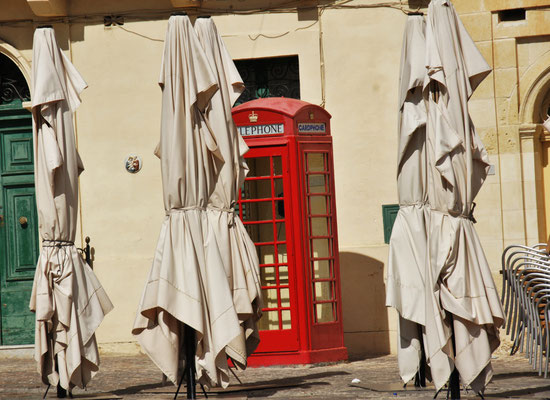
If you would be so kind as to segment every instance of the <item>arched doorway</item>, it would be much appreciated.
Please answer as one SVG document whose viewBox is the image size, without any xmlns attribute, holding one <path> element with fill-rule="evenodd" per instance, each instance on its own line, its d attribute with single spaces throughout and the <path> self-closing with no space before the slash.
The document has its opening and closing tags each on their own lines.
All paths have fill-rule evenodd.
<svg viewBox="0 0 550 400">
<path fill-rule="evenodd" d="M 30 100 L 29 87 L 23 74 L 13 59 L 0 51 L 0 345 L 8 345 L 29 344 L 34 342 L 34 314 L 29 311 L 29 300 L 39 248 L 38 235 L 38 227 L 34 183 L 34 164 L 31 113 L 22 107 L 24 102 Z"/>
<path fill-rule="evenodd" d="M 540 155 L 540 167 L 542 182 L 542 191 L 544 210 L 544 221 L 542 221 L 541 226 L 543 233 L 541 241 L 544 241 L 550 234 L 550 133 L 546 128 L 541 128 L 539 136 L 541 150 Z M 550 118 L 550 90 L 546 95 L 536 111 L 541 122 L 545 121 L 546 119 Z"/>
</svg>

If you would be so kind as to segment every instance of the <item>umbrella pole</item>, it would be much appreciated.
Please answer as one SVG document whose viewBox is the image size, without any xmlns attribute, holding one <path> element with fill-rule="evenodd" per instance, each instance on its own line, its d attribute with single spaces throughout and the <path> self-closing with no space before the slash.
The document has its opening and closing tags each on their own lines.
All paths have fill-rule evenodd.
<svg viewBox="0 0 550 400">
<path fill-rule="evenodd" d="M 460 392 L 459 375 L 458 371 L 455 366 L 452 372 L 449 381 L 449 387 L 451 398 L 453 400 L 460 399 Z"/>
<path fill-rule="evenodd" d="M 421 325 L 418 325 L 419 338 L 421 350 L 421 356 L 418 370 L 415 376 L 414 386 L 424 388 L 426 387 L 425 369 L 426 363 L 426 359 L 423 340 L 422 329 Z"/>
<path fill-rule="evenodd" d="M 174 398 L 174 400 L 177 398 L 180 388 L 184 378 L 186 378 L 187 384 L 187 399 L 196 399 L 195 363 L 194 362 L 196 350 L 195 347 L 195 330 L 186 324 L 184 324 L 184 345 L 183 343 L 185 354 L 185 368 L 184 370 Z"/>
<path fill-rule="evenodd" d="M 449 389 L 452 400 L 460 399 L 460 384 L 459 373 L 455 365 L 449 379 Z M 452 343 L 453 353 L 456 357 L 456 350 L 454 330 L 454 319 L 452 314 L 450 314 L 451 328 L 451 337 Z"/>
<path fill-rule="evenodd" d="M 184 342 L 186 358 L 187 391 L 187 399 L 196 399 L 196 393 L 195 370 L 195 362 L 194 364 L 196 350 L 195 347 L 195 330 L 188 325 L 184 325 Z"/>
<path fill-rule="evenodd" d="M 67 392 L 60 384 L 60 382 L 58 382 L 57 387 L 57 398 L 66 398 L 67 396 Z M 58 361 L 58 357 L 56 353 L 55 358 L 55 371 L 59 373 Z"/>
<path fill-rule="evenodd" d="M 51 386 L 49 383 L 44 394 L 43 399 L 46 399 L 48 392 Z"/>
</svg>

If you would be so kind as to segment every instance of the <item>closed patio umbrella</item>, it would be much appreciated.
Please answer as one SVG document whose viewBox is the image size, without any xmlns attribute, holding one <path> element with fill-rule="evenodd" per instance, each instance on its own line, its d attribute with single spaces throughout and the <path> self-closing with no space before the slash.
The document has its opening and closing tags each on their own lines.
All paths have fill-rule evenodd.
<svg viewBox="0 0 550 400">
<path fill-rule="evenodd" d="M 461 22 L 449 0 L 432 0 L 429 6 L 426 33 L 426 64 L 429 72 L 423 89 L 428 108 L 427 139 L 430 214 L 428 232 L 428 267 L 425 275 L 426 289 L 426 333 L 429 365 L 436 388 L 441 388 L 448 380 L 454 367 L 458 370 L 462 383 L 470 386 L 477 392 L 482 391 L 492 377 L 491 354 L 500 344 L 498 330 L 504 319 L 502 308 L 489 267 L 473 224 L 474 200 L 486 178 L 489 166 L 488 156 L 468 114 L 468 101 L 476 87 L 490 73 L 490 69 Z"/>
<path fill-rule="evenodd" d="M 74 244 L 76 232 L 78 201 L 78 176 L 83 170 L 82 162 L 76 150 L 72 114 L 81 103 L 79 95 L 87 85 L 69 60 L 58 47 L 53 28 L 47 27 L 35 30 L 33 46 L 32 81 L 32 106 L 35 171 L 35 182 L 40 234 L 43 241 L 34 279 L 30 303 L 30 309 L 36 313 L 35 356 L 43 382 L 69 389 L 75 386 L 85 387 L 99 369 L 99 356 L 94 333 L 105 316 L 113 307 L 107 295 L 90 267 L 79 254 Z"/>
<path fill-rule="evenodd" d="M 194 26 L 218 85 L 219 89 L 212 97 L 206 112 L 206 118 L 218 145 L 220 153 L 225 161 L 218 175 L 214 190 L 209 199 L 207 214 L 223 257 L 225 272 L 228 277 L 233 298 L 233 302 L 241 324 L 242 334 L 229 344 L 226 349 L 227 354 L 241 367 L 245 367 L 247 358 L 255 349 L 260 341 L 257 323 L 261 315 L 262 302 L 258 259 L 255 246 L 240 219 L 233 209 L 237 199 L 239 189 L 243 185 L 248 168 L 243 155 L 248 151 L 248 147 L 239 133 L 233 121 L 231 108 L 245 88 L 244 84 L 226 47 L 212 19 L 198 17 Z"/>
<path fill-rule="evenodd" d="M 195 366 L 199 382 L 212 386 L 227 386 L 229 380 L 226 347 L 241 335 L 241 328 L 224 266 L 224 255 L 219 246 L 208 216 L 209 199 L 214 189 L 223 160 L 217 143 L 209 128 L 204 114 L 218 88 L 216 80 L 189 18 L 185 15 L 174 15 L 169 18 L 159 82 L 162 92 L 161 138 L 156 154 L 160 157 L 165 211 L 166 215 L 161 230 L 151 270 L 141 298 L 133 330 L 143 349 L 169 379 L 176 383 L 181 372 L 182 362 Z M 194 360 L 184 354 L 182 343 L 191 336 L 187 327 L 191 327 L 196 348 Z"/>
<path fill-rule="evenodd" d="M 424 293 L 424 274 L 426 266 L 427 233 L 426 229 L 429 210 L 427 203 L 427 164 L 425 148 L 426 132 L 426 109 L 422 95 L 422 88 L 426 73 L 425 62 L 425 23 L 422 15 L 412 15 L 408 17 L 404 34 L 400 72 L 398 131 L 398 192 L 400 208 L 394 224 L 390 238 L 386 305 L 394 307 L 399 312 L 398 337 L 398 359 L 400 375 L 405 383 L 411 380 L 417 372 L 421 361 L 422 341 L 422 330 L 425 323 Z"/>
</svg>

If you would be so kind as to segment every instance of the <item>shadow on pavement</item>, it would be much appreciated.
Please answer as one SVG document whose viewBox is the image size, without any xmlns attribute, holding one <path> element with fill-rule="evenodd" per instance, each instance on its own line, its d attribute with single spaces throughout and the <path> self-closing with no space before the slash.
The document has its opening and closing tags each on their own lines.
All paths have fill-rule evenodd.
<svg viewBox="0 0 550 400">
<path fill-rule="evenodd" d="M 265 380 L 250 382 L 243 382 L 243 384 L 231 384 L 228 389 L 214 388 L 210 394 L 222 395 L 225 393 L 233 393 L 237 392 L 246 393 L 248 397 L 262 397 L 274 395 L 280 390 L 286 390 L 293 387 L 304 389 L 326 385 L 330 386 L 329 382 L 316 381 L 340 375 L 350 375 L 350 373 L 341 371 L 336 371 L 332 372 L 326 372 L 309 374 L 285 378 Z M 122 396 L 123 395 L 144 394 L 148 392 L 161 393 L 175 393 L 176 387 L 169 383 L 164 385 L 160 382 L 157 383 L 131 386 L 124 388 L 112 391 L 113 394 Z M 201 388 L 197 385 L 197 394 Z M 185 389 L 181 388 L 180 392 Z"/>
<path fill-rule="evenodd" d="M 126 388 L 122 389 L 119 389 L 112 391 L 113 394 L 118 395 L 125 395 L 136 394 L 140 392 L 164 387 L 169 385 L 159 382 L 158 383 L 138 385 L 134 386 L 130 386 Z M 175 391 L 175 386 L 174 388 L 174 393 Z"/>
<path fill-rule="evenodd" d="M 509 390 L 501 392 L 489 393 L 484 394 L 484 398 L 507 398 L 520 396 L 538 393 L 550 391 L 550 384 L 545 386 L 535 387 L 519 389 L 515 390 Z"/>
<path fill-rule="evenodd" d="M 521 371 L 515 372 L 499 373 L 494 375 L 492 379 L 493 381 L 500 380 L 517 378 L 524 377 L 536 377 L 538 376 L 538 372 L 534 370 L 535 371 Z"/>
</svg>

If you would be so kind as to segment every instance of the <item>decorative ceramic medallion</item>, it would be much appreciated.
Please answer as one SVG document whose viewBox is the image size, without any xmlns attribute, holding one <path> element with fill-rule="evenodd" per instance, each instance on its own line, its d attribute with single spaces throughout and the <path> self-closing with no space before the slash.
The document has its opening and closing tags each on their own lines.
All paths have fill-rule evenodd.
<svg viewBox="0 0 550 400">
<path fill-rule="evenodd" d="M 125 161 L 125 167 L 128 172 L 134 174 L 140 171 L 142 167 L 142 161 L 140 157 L 132 154 L 127 157 Z"/>
</svg>

